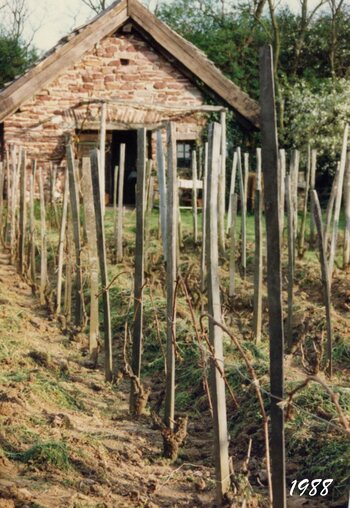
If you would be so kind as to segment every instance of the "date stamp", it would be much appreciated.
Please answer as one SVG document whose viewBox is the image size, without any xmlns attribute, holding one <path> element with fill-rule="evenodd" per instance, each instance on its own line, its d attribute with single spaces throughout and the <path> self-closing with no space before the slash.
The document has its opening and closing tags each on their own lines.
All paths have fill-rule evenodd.
<svg viewBox="0 0 350 508">
<path fill-rule="evenodd" d="M 334 479 L 312 479 L 314 480 L 305 479 L 299 480 L 301 481 L 295 480 L 293 482 L 290 491 L 290 496 L 297 495 L 302 496 L 306 495 L 311 497 L 315 496 L 319 496 L 326 497 L 329 492 L 329 488 L 334 481 Z"/>
</svg>

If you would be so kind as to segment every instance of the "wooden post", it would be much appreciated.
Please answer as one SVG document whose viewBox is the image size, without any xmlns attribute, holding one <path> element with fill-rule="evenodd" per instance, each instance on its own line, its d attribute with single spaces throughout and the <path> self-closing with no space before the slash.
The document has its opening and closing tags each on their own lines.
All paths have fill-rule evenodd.
<svg viewBox="0 0 350 508">
<path fill-rule="evenodd" d="M 278 149 L 273 71 L 273 58 L 271 46 L 264 46 L 260 54 L 260 96 L 262 127 L 262 162 L 264 178 L 264 188 L 267 237 L 267 275 L 270 339 L 270 379 L 272 396 L 271 401 L 271 447 L 273 503 L 273 508 L 286 508 L 285 455 L 284 420 L 284 409 L 278 405 L 278 400 L 282 400 L 284 396 L 284 372 L 283 360 L 284 338 L 282 304 L 282 284 L 279 205 L 278 174 Z"/>
<path fill-rule="evenodd" d="M 165 262 L 167 258 L 167 192 L 166 185 L 165 164 L 165 160 L 163 150 L 162 134 L 160 130 L 157 133 L 157 164 L 158 180 L 160 200 L 160 207 L 159 211 L 160 215 L 163 249 L 163 254 Z"/>
<path fill-rule="evenodd" d="M 284 223 L 285 215 L 285 188 L 286 166 L 286 154 L 285 149 L 280 149 L 279 153 L 280 167 L 280 219 L 281 241 L 281 247 L 283 244 Z"/>
<path fill-rule="evenodd" d="M 25 268 L 25 253 L 26 231 L 26 155 L 23 147 L 20 151 L 20 199 L 19 222 L 19 247 L 18 268 L 20 275 L 24 276 Z"/>
<path fill-rule="evenodd" d="M 66 149 L 67 163 L 69 179 L 69 193 L 72 219 L 73 229 L 73 235 L 75 247 L 75 265 L 76 269 L 75 282 L 75 323 L 78 328 L 82 325 L 83 317 L 84 300 L 83 295 L 82 272 L 81 261 L 81 247 L 80 224 L 80 214 L 79 199 L 73 153 L 72 144 L 67 144 Z"/>
<path fill-rule="evenodd" d="M 4 188 L 5 170 L 4 163 L 0 161 L 0 239 L 2 240 L 4 237 L 4 216 L 3 218 L 4 210 L 4 202 L 3 198 Z"/>
<path fill-rule="evenodd" d="M 204 152 L 204 164 L 203 187 L 203 193 L 202 216 L 202 241 L 201 264 L 201 291 L 204 292 L 206 284 L 206 226 L 207 204 L 207 186 L 208 164 L 208 144 L 206 141 Z"/>
<path fill-rule="evenodd" d="M 219 194 L 219 200 L 218 207 L 219 205 L 218 228 L 219 228 L 218 232 L 219 250 L 222 255 L 225 253 L 225 223 L 226 201 L 226 112 L 222 111 L 220 115 L 221 125 L 221 163 L 219 177 L 219 186 L 218 190 Z"/>
<path fill-rule="evenodd" d="M 314 149 L 312 149 L 311 154 L 311 164 L 310 187 L 310 194 L 312 194 L 312 191 L 315 190 L 316 180 L 317 158 L 317 151 Z M 315 228 L 314 208 L 313 210 L 314 203 L 313 200 L 311 200 L 310 209 L 310 235 L 309 244 L 311 248 L 312 248 L 314 244 Z"/>
<path fill-rule="evenodd" d="M 56 309 L 56 315 L 59 315 L 61 313 L 62 291 L 63 270 L 64 258 L 64 248 L 66 231 L 67 221 L 68 202 L 69 194 L 69 182 L 68 169 L 66 170 L 64 192 L 63 196 L 62 213 L 59 238 L 58 253 L 58 263 L 57 286 Z"/>
<path fill-rule="evenodd" d="M 67 220 L 67 225 L 66 248 L 66 261 L 65 274 L 66 272 L 64 291 L 64 313 L 66 318 L 66 322 L 69 323 L 71 322 L 72 308 L 72 281 L 73 263 L 72 259 L 73 255 L 73 247 L 72 249 L 73 237 L 72 226 L 70 205 L 68 203 Z M 67 185 L 69 188 L 68 169 L 67 171 Z"/>
<path fill-rule="evenodd" d="M 254 302 L 253 331 L 256 343 L 259 343 L 261 339 L 262 323 L 262 301 L 263 279 L 263 241 L 262 208 L 262 194 L 261 175 L 262 171 L 261 162 L 261 149 L 258 147 L 257 152 L 256 190 L 255 193 L 255 256 L 254 279 Z"/>
<path fill-rule="evenodd" d="M 118 212 L 117 206 L 117 202 L 118 182 L 119 166 L 116 166 L 114 171 L 113 192 L 113 230 L 115 249 L 115 262 L 117 258 L 117 210 Z"/>
<path fill-rule="evenodd" d="M 248 153 L 244 153 L 244 196 L 245 202 L 244 200 L 245 212 L 246 216 L 247 216 L 248 206 L 248 190 L 249 170 L 249 155 Z"/>
<path fill-rule="evenodd" d="M 228 440 L 225 389 L 224 379 L 218 370 L 216 364 L 224 369 L 222 329 L 213 323 L 212 319 L 209 319 L 209 338 L 215 357 L 210 359 L 210 386 L 213 409 L 215 470 L 217 503 L 221 505 L 225 494 L 230 489 L 230 477 L 228 453 Z M 220 142 L 221 128 L 219 124 L 215 123 L 209 126 L 209 169 L 207 179 L 208 198 L 207 215 L 207 256 L 208 284 L 208 313 L 217 322 L 221 323 L 221 312 L 220 291 L 218 275 L 218 182 L 220 163 Z"/>
<path fill-rule="evenodd" d="M 196 150 L 192 150 L 192 178 L 193 182 L 192 193 L 192 199 L 193 221 L 193 225 L 194 243 L 197 244 L 198 242 L 198 219 L 197 196 L 197 157 Z"/>
<path fill-rule="evenodd" d="M 344 202 L 345 224 L 344 238 L 343 261 L 343 267 L 346 268 L 350 263 L 350 152 L 348 152 L 347 157 L 346 170 L 344 178 Z"/>
<path fill-rule="evenodd" d="M 87 236 L 88 251 L 89 259 L 90 293 L 89 347 L 91 361 L 96 364 L 98 356 L 99 320 L 99 298 L 98 294 L 99 290 L 98 250 L 97 246 L 96 227 L 96 222 L 94 206 L 93 193 L 91 174 L 91 164 L 89 158 L 83 158 L 82 163 L 82 178 L 81 180 L 83 199 L 85 224 Z"/>
<path fill-rule="evenodd" d="M 13 264 L 15 255 L 16 235 L 16 221 L 18 206 L 18 192 L 19 170 L 20 158 L 18 155 L 18 163 L 17 165 L 16 151 L 14 146 L 12 149 L 12 185 L 11 208 L 11 216 L 10 239 L 10 243 L 11 261 Z"/>
<path fill-rule="evenodd" d="M 237 164 L 238 160 L 237 155 L 237 151 L 235 151 L 234 154 L 232 168 L 231 176 L 230 189 L 230 195 L 228 211 L 227 226 L 227 232 L 229 232 L 231 227 L 232 209 L 232 202 L 235 192 L 236 177 L 237 169 Z"/>
<path fill-rule="evenodd" d="M 314 189 L 311 195 L 313 202 L 313 206 L 316 226 L 318 234 L 321 270 L 322 274 L 322 279 L 324 294 L 324 299 L 326 311 L 327 333 L 327 345 L 328 367 L 328 373 L 331 378 L 332 374 L 332 355 L 333 333 L 331 310 L 331 287 L 324 240 L 324 231 L 322 221 L 322 214 L 317 193 Z"/>
<path fill-rule="evenodd" d="M 100 158 L 100 179 L 101 199 L 101 203 L 103 215 L 105 214 L 105 200 L 106 176 L 105 172 L 106 170 L 105 164 L 106 142 L 106 132 L 107 110 L 107 104 L 102 102 L 101 109 L 100 132 L 99 148 Z"/>
<path fill-rule="evenodd" d="M 343 140 L 341 157 L 339 173 L 339 179 L 336 197 L 335 199 L 334 212 L 333 232 L 332 236 L 330 252 L 329 261 L 329 271 L 330 285 L 332 282 L 332 278 L 336 253 L 337 241 L 338 236 L 339 218 L 340 214 L 343 191 L 343 186 L 346 163 L 347 152 L 348 138 L 349 125 L 347 123 L 345 126 Z"/>
<path fill-rule="evenodd" d="M 308 207 L 309 195 L 310 184 L 311 172 L 311 149 L 309 144 L 308 146 L 307 169 L 305 177 L 305 182 L 306 182 L 304 202 L 302 219 L 299 240 L 299 257 L 303 257 L 304 253 L 305 237 L 306 224 Z"/>
<path fill-rule="evenodd" d="M 94 202 L 94 206 L 96 225 L 96 232 L 101 279 L 103 299 L 104 331 L 104 343 L 105 365 L 105 378 L 107 382 L 111 382 L 113 377 L 112 337 L 110 308 L 109 289 L 106 253 L 105 236 L 104 225 L 101 201 L 100 177 L 99 164 L 100 158 L 98 150 L 96 149 L 91 152 L 91 174 Z"/>
<path fill-rule="evenodd" d="M 4 242 L 6 247 L 10 241 L 11 221 L 11 207 L 12 209 L 11 196 L 12 191 L 11 184 L 11 176 L 10 161 L 9 150 L 6 146 L 6 189 L 7 199 L 6 220 L 4 236 Z"/>
<path fill-rule="evenodd" d="M 137 175 L 136 198 L 136 231 L 135 254 L 135 271 L 134 294 L 134 316 L 133 339 L 131 365 L 133 374 L 140 380 L 141 374 L 142 347 L 143 339 L 143 290 L 145 279 L 144 271 L 145 269 L 145 222 L 146 200 L 146 146 L 147 130 L 143 128 L 138 130 L 137 135 Z M 137 410 L 136 406 L 138 389 L 134 379 L 131 379 L 130 404 L 130 410 L 131 414 L 135 414 Z M 149 163 L 149 175 L 152 168 Z"/>
<path fill-rule="evenodd" d="M 243 173 L 242 165 L 241 152 L 240 146 L 237 149 L 238 165 L 238 169 L 240 190 L 241 212 L 241 265 L 242 269 L 243 279 L 245 279 L 246 275 L 246 254 L 247 256 L 246 247 L 246 209 L 245 204 L 246 200 L 245 195 L 245 189 Z"/>
<path fill-rule="evenodd" d="M 291 179 L 291 187 L 293 203 L 294 219 L 293 217 L 294 224 L 295 246 L 296 242 L 298 233 L 298 192 L 299 174 L 300 152 L 297 150 L 293 150 L 292 154 L 290 171 Z"/>
<path fill-rule="evenodd" d="M 40 214 L 41 224 L 40 228 L 41 236 L 41 264 L 40 287 L 40 304 L 45 306 L 46 300 L 46 294 L 48 282 L 47 255 L 47 240 L 46 217 L 45 199 L 44 190 L 44 183 L 43 170 L 41 167 L 38 173 L 39 180 L 40 202 Z"/>
<path fill-rule="evenodd" d="M 230 198 L 231 204 L 230 230 L 230 261 L 229 272 L 230 276 L 229 295 L 230 297 L 234 296 L 235 292 L 235 268 L 236 246 L 236 223 L 237 215 L 238 195 L 234 194 L 232 198 Z"/>
<path fill-rule="evenodd" d="M 169 123 L 167 127 L 167 234 L 167 334 L 167 348 L 166 363 L 167 367 L 166 382 L 165 407 L 165 424 L 169 429 L 174 430 L 175 403 L 175 363 L 176 353 L 175 349 L 176 331 L 176 299 L 177 259 L 177 245 L 178 197 L 177 174 L 176 127 L 174 123 Z"/>
<path fill-rule="evenodd" d="M 123 261 L 123 213 L 124 191 L 124 187 L 125 165 L 125 154 L 126 148 L 125 144 L 120 144 L 120 156 L 119 175 L 118 198 L 118 213 L 117 236 L 117 261 L 118 263 Z"/>
<path fill-rule="evenodd" d="M 294 227 L 294 218 L 293 201 L 291 181 L 290 175 L 286 175 L 286 201 L 287 205 L 288 233 L 288 303 L 287 326 L 286 337 L 289 350 L 291 350 L 293 343 L 293 329 L 292 325 L 293 321 L 293 311 L 294 289 L 295 255 L 295 248 L 294 244 L 295 240 Z"/>
<path fill-rule="evenodd" d="M 325 243 L 326 253 L 329 249 L 329 237 L 330 233 L 334 207 L 335 199 L 337 192 L 338 185 L 340 173 L 340 162 L 338 162 L 336 172 L 333 181 L 330 195 L 328 200 L 326 212 L 326 219 L 324 227 L 324 231 Z"/>
<path fill-rule="evenodd" d="M 144 259 L 144 269 L 148 270 L 149 266 L 149 259 L 148 254 L 150 243 L 151 215 L 152 213 L 151 207 L 152 205 L 151 186 L 153 185 L 152 170 L 152 160 L 146 160 L 146 152 L 145 154 L 145 173 L 144 177 L 145 182 L 144 201 Z M 137 193 L 137 184 L 136 189 L 135 196 Z M 137 209 L 136 212 L 137 215 Z"/>
<path fill-rule="evenodd" d="M 31 281 L 32 287 L 32 293 L 35 294 L 36 286 L 36 262 L 35 255 L 36 251 L 35 238 L 35 186 L 36 161 L 32 160 L 31 166 L 30 179 L 29 204 L 29 237 L 28 260 L 28 274 Z"/>
</svg>

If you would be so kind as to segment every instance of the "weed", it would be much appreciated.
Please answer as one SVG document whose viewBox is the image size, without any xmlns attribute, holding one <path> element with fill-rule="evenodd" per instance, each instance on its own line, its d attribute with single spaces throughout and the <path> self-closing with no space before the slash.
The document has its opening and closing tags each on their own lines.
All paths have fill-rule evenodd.
<svg viewBox="0 0 350 508">
<path fill-rule="evenodd" d="M 45 443 L 40 443 L 33 446 L 27 450 L 22 452 L 7 452 L 6 454 L 9 458 L 44 469 L 48 466 L 52 466 L 60 470 L 67 470 L 71 467 L 69 459 L 69 452 L 66 444 L 61 442 L 49 442 Z"/>
</svg>

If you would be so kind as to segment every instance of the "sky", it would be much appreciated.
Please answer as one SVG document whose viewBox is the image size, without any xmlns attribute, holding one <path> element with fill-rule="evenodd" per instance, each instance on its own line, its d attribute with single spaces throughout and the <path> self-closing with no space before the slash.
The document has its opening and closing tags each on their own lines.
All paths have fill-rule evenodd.
<svg viewBox="0 0 350 508">
<path fill-rule="evenodd" d="M 41 51 L 45 51 L 51 48 L 63 36 L 70 32 L 73 28 L 82 24 L 94 16 L 94 13 L 79 0 L 27 0 L 31 14 L 25 35 L 28 39 L 35 29 L 36 30 L 33 41 L 34 45 Z M 299 0 L 285 0 L 291 9 L 297 10 L 299 5 Z M 310 7 L 315 4 L 320 0 L 310 0 Z"/>
</svg>

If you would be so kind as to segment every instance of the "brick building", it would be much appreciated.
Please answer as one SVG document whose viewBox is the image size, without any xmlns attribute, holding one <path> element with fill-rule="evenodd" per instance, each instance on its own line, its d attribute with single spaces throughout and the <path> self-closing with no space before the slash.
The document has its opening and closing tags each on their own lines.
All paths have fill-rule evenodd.
<svg viewBox="0 0 350 508">
<path fill-rule="evenodd" d="M 28 159 L 36 158 L 42 165 L 49 161 L 59 164 L 63 161 L 65 153 L 65 141 L 68 134 L 76 141 L 77 156 L 85 155 L 98 142 L 102 103 L 107 104 L 106 141 L 106 191 L 111 193 L 114 166 L 118 163 L 120 143 L 126 143 L 126 181 L 136 165 L 136 129 L 142 127 L 148 128 L 148 149 L 150 158 L 154 157 L 155 133 L 168 120 L 177 121 L 178 157 L 182 164 L 186 164 L 190 157 L 192 145 L 200 138 L 209 111 L 220 109 L 205 105 L 204 90 L 212 95 L 220 106 L 230 107 L 236 113 L 238 121 L 248 128 L 256 128 L 259 124 L 259 106 L 220 72 L 202 53 L 159 20 L 136 0 L 122 0 L 116 2 L 107 10 L 63 39 L 34 66 L 0 92 L 0 139 L 2 158 L 7 145 L 20 144 L 26 148 Z"/>
</svg>

